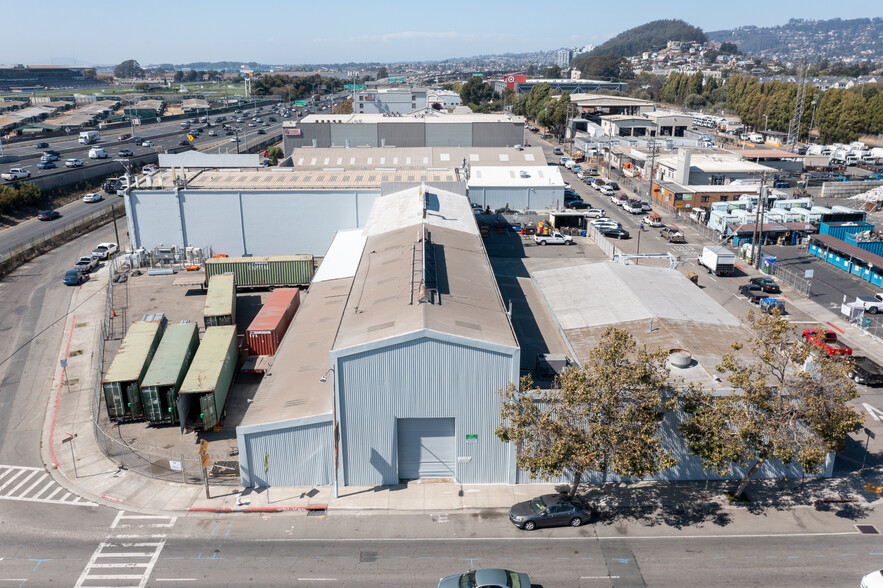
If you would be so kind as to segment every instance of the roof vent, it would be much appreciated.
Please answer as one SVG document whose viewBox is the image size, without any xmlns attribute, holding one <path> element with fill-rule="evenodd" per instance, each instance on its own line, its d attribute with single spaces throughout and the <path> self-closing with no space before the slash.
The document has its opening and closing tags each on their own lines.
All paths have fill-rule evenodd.
<svg viewBox="0 0 883 588">
<path fill-rule="evenodd" d="M 669 364 L 673 367 L 681 369 L 684 369 L 692 366 L 694 362 L 692 354 L 688 351 L 684 349 L 671 349 L 669 352 Z"/>
</svg>

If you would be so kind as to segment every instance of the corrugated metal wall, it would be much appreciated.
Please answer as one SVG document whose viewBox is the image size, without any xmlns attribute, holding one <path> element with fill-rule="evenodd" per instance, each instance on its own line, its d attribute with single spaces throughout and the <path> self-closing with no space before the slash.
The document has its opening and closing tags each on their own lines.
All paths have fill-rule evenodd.
<svg viewBox="0 0 883 588">
<path fill-rule="evenodd" d="M 510 209 L 522 211 L 527 209 L 534 210 L 541 210 L 547 208 L 557 208 L 563 201 L 563 188 L 545 187 L 538 188 L 530 187 L 487 187 L 483 188 L 469 188 L 469 197 L 471 201 L 487 206 L 494 210 L 505 207 L 507 203 Z"/>
<path fill-rule="evenodd" d="M 349 147 L 359 147 L 363 146 L 378 147 L 378 131 L 377 124 L 373 123 L 355 124 L 342 124 L 329 124 L 331 146 L 338 147 L 346 147 L 349 140 Z"/>
<path fill-rule="evenodd" d="M 422 122 L 414 122 L 410 123 L 377 123 L 378 143 L 384 146 L 391 147 L 422 147 L 427 146 L 426 139 L 426 125 Z"/>
<path fill-rule="evenodd" d="M 472 123 L 472 145 L 478 147 L 495 147 L 512 146 L 523 143 L 524 139 L 524 123 Z"/>
<path fill-rule="evenodd" d="M 426 146 L 451 146 L 455 147 L 460 146 L 474 146 L 473 139 L 473 125 L 470 123 L 456 123 L 448 122 L 441 124 L 425 124 Z"/>
<path fill-rule="evenodd" d="M 331 420 L 324 422 L 299 425 L 289 423 L 280 425 L 276 428 L 252 432 L 237 432 L 240 454 L 241 479 L 243 487 L 290 486 L 330 486 L 333 482 L 333 446 Z M 265 475 L 264 460 L 268 454 L 269 472 Z"/>
<path fill-rule="evenodd" d="M 180 208 L 174 191 L 135 191 L 128 197 L 127 220 L 131 237 L 136 246 L 150 250 L 160 245 L 212 247 L 214 253 L 224 253 L 231 256 L 309 254 L 323 257 L 338 230 L 351 229 L 363 226 L 374 200 L 379 196 L 379 191 L 281 191 L 249 192 L 198 190 L 183 190 Z"/>
<path fill-rule="evenodd" d="M 500 422 L 500 396 L 496 393 L 510 382 L 519 365 L 513 356 L 461 344 L 423 337 L 412 341 L 391 344 L 387 347 L 340 358 L 338 365 L 339 416 L 341 425 L 342 483 L 353 485 L 398 484 L 395 418 L 455 418 L 456 455 L 471 460 L 457 463 L 457 481 L 464 483 L 509 483 L 514 461 L 509 445 L 497 440 L 493 432 Z M 477 435 L 477 443 L 466 443 L 466 434 Z"/>
</svg>

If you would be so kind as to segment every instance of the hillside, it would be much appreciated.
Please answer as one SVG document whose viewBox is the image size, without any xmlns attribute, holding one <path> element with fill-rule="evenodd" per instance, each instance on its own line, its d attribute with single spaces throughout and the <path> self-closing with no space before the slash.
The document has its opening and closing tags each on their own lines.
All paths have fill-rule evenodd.
<svg viewBox="0 0 883 588">
<path fill-rule="evenodd" d="M 711 41 L 735 43 L 742 52 L 753 56 L 785 61 L 799 60 L 807 57 L 812 62 L 824 59 L 849 63 L 864 61 L 883 62 L 883 18 L 845 20 L 837 19 L 818 21 L 792 19 L 784 25 L 763 28 L 752 26 L 741 27 L 736 29 L 709 32 L 708 36 Z"/>
<path fill-rule="evenodd" d="M 590 55 L 605 55 L 610 53 L 621 56 L 628 56 L 639 55 L 643 52 L 657 50 L 665 47 L 668 41 L 693 41 L 704 42 L 708 39 L 701 29 L 690 25 L 684 21 L 672 19 L 673 20 L 656 20 L 622 32 L 593 50 Z"/>
</svg>

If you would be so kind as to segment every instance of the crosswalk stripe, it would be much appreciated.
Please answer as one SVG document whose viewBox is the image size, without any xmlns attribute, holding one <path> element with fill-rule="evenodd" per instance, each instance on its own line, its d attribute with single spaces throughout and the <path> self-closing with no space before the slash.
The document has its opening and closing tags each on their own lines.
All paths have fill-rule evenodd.
<svg viewBox="0 0 883 588">
<path fill-rule="evenodd" d="M 40 489 L 41 490 L 34 495 L 33 494 L 33 498 L 40 498 L 40 496 L 53 487 L 54 483 L 54 481 L 50 480 Z"/>
<path fill-rule="evenodd" d="M 38 472 L 32 472 L 27 476 L 17 485 L 8 492 L 8 495 L 12 496 L 25 484 L 34 476 L 38 474 Z"/>
<path fill-rule="evenodd" d="M 38 477 L 39 478 L 20 495 L 23 496 L 27 496 L 35 488 L 42 482 L 46 479 L 50 477 L 45 472 L 42 476 Z M 31 497 L 36 499 L 36 496 Z"/>
<path fill-rule="evenodd" d="M 84 499 L 67 491 L 51 478 L 48 472 L 42 468 L 27 466 L 20 466 L 0 465 L 0 500 L 4 500 L 84 506 L 97 506 L 97 504 Z"/>
</svg>

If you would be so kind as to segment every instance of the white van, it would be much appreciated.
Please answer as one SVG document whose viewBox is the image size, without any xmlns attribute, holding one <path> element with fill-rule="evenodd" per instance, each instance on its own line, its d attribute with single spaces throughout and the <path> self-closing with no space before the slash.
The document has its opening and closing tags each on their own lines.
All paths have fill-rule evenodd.
<svg viewBox="0 0 883 588">
<path fill-rule="evenodd" d="M 88 155 L 90 159 L 103 159 L 108 157 L 108 155 L 104 148 L 95 146 L 91 148 Z"/>
<path fill-rule="evenodd" d="M 763 143 L 763 136 L 760 134 L 756 133 L 752 133 L 748 135 L 748 139 L 750 142 L 757 143 Z"/>
</svg>

